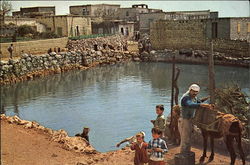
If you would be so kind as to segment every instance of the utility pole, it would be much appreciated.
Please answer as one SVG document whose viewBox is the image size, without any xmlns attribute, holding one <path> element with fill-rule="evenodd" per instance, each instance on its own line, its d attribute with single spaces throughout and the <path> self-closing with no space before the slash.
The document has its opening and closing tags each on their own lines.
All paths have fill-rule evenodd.
<svg viewBox="0 0 250 165">
<path fill-rule="evenodd" d="M 173 111 L 174 97 L 174 88 L 175 74 L 175 54 L 174 52 L 172 59 L 172 81 L 171 96 L 171 115 L 170 126 L 172 123 L 172 115 Z"/>
<path fill-rule="evenodd" d="M 213 53 L 214 55 L 213 45 L 214 47 L 213 42 L 213 41 L 212 39 L 210 45 L 211 51 L 209 55 L 209 67 L 208 65 L 209 69 L 208 67 L 209 71 L 209 88 L 210 98 L 211 104 L 214 104 L 215 102 L 215 79 L 214 64 L 214 58 L 212 57 L 214 57 Z"/>
</svg>

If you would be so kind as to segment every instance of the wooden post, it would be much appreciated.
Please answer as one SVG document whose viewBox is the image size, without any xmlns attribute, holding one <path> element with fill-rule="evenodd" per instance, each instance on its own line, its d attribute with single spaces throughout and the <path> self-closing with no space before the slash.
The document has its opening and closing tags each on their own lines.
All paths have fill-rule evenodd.
<svg viewBox="0 0 250 165">
<path fill-rule="evenodd" d="M 214 65 L 213 46 L 213 40 L 211 40 L 211 51 L 209 57 L 209 69 L 208 67 L 209 71 L 209 89 L 211 104 L 214 104 L 215 102 L 215 78 Z"/>
<path fill-rule="evenodd" d="M 172 63 L 172 81 L 171 96 L 171 115 L 170 126 L 172 123 L 172 116 L 173 110 L 174 96 L 174 88 L 175 74 L 175 53 L 173 54 Z"/>
</svg>

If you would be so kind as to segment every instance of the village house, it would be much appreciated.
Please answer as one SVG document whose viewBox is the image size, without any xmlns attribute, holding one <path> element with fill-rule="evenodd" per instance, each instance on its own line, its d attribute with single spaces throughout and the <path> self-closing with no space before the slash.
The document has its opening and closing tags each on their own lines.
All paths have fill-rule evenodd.
<svg viewBox="0 0 250 165">
<path fill-rule="evenodd" d="M 133 4 L 131 8 L 119 8 L 118 11 L 118 18 L 122 20 L 131 21 L 135 21 L 133 22 L 139 21 L 139 14 L 144 13 L 149 13 L 160 12 L 163 10 L 159 9 L 150 9 L 149 10 L 148 5 L 144 4 L 135 4 L 134 6 Z"/>
<path fill-rule="evenodd" d="M 36 7 L 30 7 L 20 8 L 20 11 L 16 11 L 12 12 L 12 15 L 15 17 L 28 17 L 33 18 L 41 16 L 49 16 L 56 15 L 55 8 L 55 6 L 38 6 Z"/>
<path fill-rule="evenodd" d="M 150 40 L 153 48 L 158 49 L 191 49 L 195 50 L 200 49 L 208 49 L 211 41 L 212 39 L 214 43 L 214 51 L 220 51 L 226 54 L 232 54 L 237 57 L 249 56 L 250 49 L 249 45 L 250 29 L 250 17 L 241 17 L 235 18 L 230 18 L 201 19 L 183 20 L 160 20 L 150 23 Z"/>
<path fill-rule="evenodd" d="M 95 22 L 92 22 L 92 33 L 95 34 L 120 34 L 128 37 L 132 37 L 134 34 L 134 22 L 130 22 L 119 20 L 107 20 L 99 23 Z"/>
<path fill-rule="evenodd" d="M 150 23 L 159 20 L 184 20 L 201 19 L 218 18 L 218 12 L 210 12 L 210 10 L 203 10 L 199 11 L 184 11 L 166 12 L 141 13 L 140 16 L 139 22 L 140 30 L 141 33 L 149 33 L 150 29 Z"/>
<path fill-rule="evenodd" d="M 70 13 L 70 14 L 77 15 L 81 15 L 93 17 L 101 17 L 108 18 L 110 19 L 115 17 L 118 9 L 120 8 L 120 5 L 112 4 L 87 4 L 89 5 L 85 5 L 71 6 L 69 7 Z"/>
<path fill-rule="evenodd" d="M 66 15 L 59 15 L 55 16 L 49 16 L 41 17 L 37 18 L 37 22 L 41 23 L 41 24 L 45 25 L 46 29 L 46 31 L 51 31 L 56 33 L 57 35 L 65 37 L 74 36 L 87 35 L 92 34 L 91 27 L 91 19 L 87 17 L 82 16 Z"/>
<path fill-rule="evenodd" d="M 207 38 L 219 38 L 233 40 L 245 40 L 249 42 L 250 42 L 250 17 L 228 17 L 224 18 L 208 19 L 206 22 L 206 34 Z"/>
<path fill-rule="evenodd" d="M 121 20 L 127 21 L 131 21 L 135 22 L 135 28 L 134 26 L 135 31 L 139 31 L 139 26 L 140 14 L 143 13 L 149 13 L 162 12 L 162 10 L 160 9 L 150 9 L 149 10 L 148 5 L 144 4 L 134 4 L 136 5 L 132 5 L 132 7 L 128 8 L 120 8 L 118 9 L 117 18 Z"/>
</svg>

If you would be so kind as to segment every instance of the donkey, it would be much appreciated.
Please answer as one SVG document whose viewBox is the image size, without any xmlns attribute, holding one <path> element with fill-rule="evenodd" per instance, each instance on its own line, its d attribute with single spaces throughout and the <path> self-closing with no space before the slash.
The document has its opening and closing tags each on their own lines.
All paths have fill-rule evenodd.
<svg viewBox="0 0 250 165">
<path fill-rule="evenodd" d="M 222 122 L 229 119 L 234 119 L 229 121 L 231 121 L 232 122 L 227 122 L 228 130 L 222 129 L 221 128 L 219 132 L 210 131 L 200 128 L 202 133 L 203 139 L 203 153 L 199 160 L 202 164 L 207 156 L 206 154 L 208 137 L 209 138 L 210 136 L 210 140 L 211 154 L 209 158 L 209 162 L 213 161 L 214 157 L 214 139 L 220 138 L 224 137 L 225 141 L 225 143 L 230 154 L 231 160 L 231 165 L 234 165 L 236 158 L 236 156 L 233 145 L 234 139 L 235 139 L 238 145 L 240 157 L 241 157 L 243 165 L 245 165 L 245 156 L 242 147 L 241 139 L 242 135 L 242 126 L 240 120 L 239 120 L 234 116 L 230 114 L 226 114 L 219 112 L 216 113 L 221 117 Z M 180 117 L 180 106 L 176 105 L 173 108 L 175 112 L 174 114 L 173 112 L 173 118 L 176 119 Z M 170 129 L 175 138 L 180 138 L 176 132 L 177 131 L 179 131 L 177 126 L 176 128 L 176 125 L 174 131 L 173 133 L 173 129 Z M 178 122 L 174 122 L 173 124 L 178 124 Z M 174 127 L 173 125 L 170 127 Z"/>
<path fill-rule="evenodd" d="M 222 121 L 220 122 L 224 122 L 228 117 L 232 119 L 234 119 L 234 121 L 231 121 L 229 125 L 228 126 L 228 131 L 225 131 L 226 128 L 223 129 L 218 132 L 210 131 L 200 128 L 202 133 L 203 139 L 203 154 L 200 158 L 200 163 L 203 163 L 206 157 L 206 153 L 208 137 L 210 137 L 210 140 L 211 154 L 208 161 L 210 162 L 213 161 L 214 157 L 214 139 L 224 137 L 224 141 L 230 154 L 231 160 L 231 165 L 234 165 L 236 158 L 236 156 L 233 145 L 234 139 L 236 140 L 238 147 L 240 156 L 242 160 L 243 165 L 245 165 L 245 156 L 242 147 L 241 139 L 242 135 L 242 126 L 240 120 L 239 120 L 234 116 L 230 114 L 225 114 L 218 112 L 218 113 L 222 115 L 221 119 Z M 227 118 L 222 116 L 227 116 Z"/>
</svg>

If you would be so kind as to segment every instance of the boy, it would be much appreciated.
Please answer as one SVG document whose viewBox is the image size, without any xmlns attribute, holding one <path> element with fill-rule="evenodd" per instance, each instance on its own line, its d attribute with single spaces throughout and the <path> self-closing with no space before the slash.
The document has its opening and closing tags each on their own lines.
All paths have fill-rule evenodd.
<svg viewBox="0 0 250 165">
<path fill-rule="evenodd" d="M 136 139 L 136 135 L 135 135 L 127 138 L 126 138 L 120 142 L 116 144 L 116 147 L 120 147 L 120 145 L 126 142 L 130 143 L 127 145 L 129 146 L 133 143 L 137 141 Z M 145 137 L 145 133 L 142 131 L 138 132 L 140 133 L 144 136 L 142 137 Z"/>
<path fill-rule="evenodd" d="M 130 148 L 132 149 L 130 150 L 135 150 L 134 163 L 136 165 L 145 165 L 143 164 L 148 163 L 148 159 L 147 150 L 148 145 L 144 140 L 144 134 L 140 133 L 139 132 L 136 136 L 136 142 L 133 142 Z"/>
<path fill-rule="evenodd" d="M 166 121 L 163 113 L 164 111 L 164 105 L 157 105 L 156 108 L 156 114 L 158 115 L 156 119 L 157 120 L 151 120 L 152 124 L 153 122 L 154 127 L 158 127 L 162 132 L 162 138 L 164 138 L 164 136 Z"/>
<path fill-rule="evenodd" d="M 84 131 L 80 134 L 76 134 L 75 136 L 79 136 L 85 139 L 86 140 L 88 145 L 89 145 L 89 138 L 88 134 L 90 130 L 88 127 L 84 127 L 83 130 Z"/>
<path fill-rule="evenodd" d="M 156 128 L 152 128 L 152 131 L 151 129 L 153 139 L 149 141 L 148 148 L 149 153 L 150 151 L 149 165 L 165 165 L 164 158 L 164 153 L 168 152 L 168 149 L 165 141 L 160 138 L 162 133 L 162 131 L 160 129 Z"/>
</svg>

